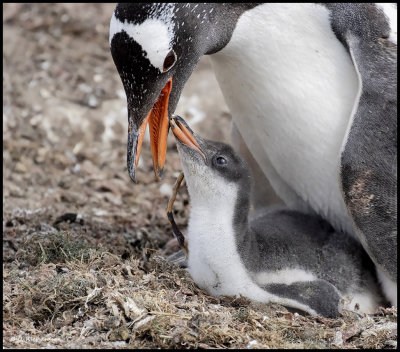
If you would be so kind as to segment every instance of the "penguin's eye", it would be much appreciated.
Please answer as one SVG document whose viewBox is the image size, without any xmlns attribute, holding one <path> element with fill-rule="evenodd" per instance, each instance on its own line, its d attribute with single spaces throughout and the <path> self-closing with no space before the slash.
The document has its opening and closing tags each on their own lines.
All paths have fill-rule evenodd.
<svg viewBox="0 0 400 352">
<path fill-rule="evenodd" d="M 176 61 L 176 55 L 174 51 L 175 50 L 171 50 L 167 55 L 165 58 L 163 65 L 163 72 L 165 72 L 172 68 Z"/>
<path fill-rule="evenodd" d="M 220 156 L 216 158 L 216 164 L 220 166 L 226 165 L 227 164 L 227 160 L 224 157 Z"/>
</svg>

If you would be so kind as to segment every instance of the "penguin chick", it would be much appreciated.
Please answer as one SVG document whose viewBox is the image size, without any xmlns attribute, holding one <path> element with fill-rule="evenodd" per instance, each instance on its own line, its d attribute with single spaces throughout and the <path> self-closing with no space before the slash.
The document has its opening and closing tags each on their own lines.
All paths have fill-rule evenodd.
<svg viewBox="0 0 400 352">
<path fill-rule="evenodd" d="M 252 177 L 246 164 L 229 145 L 203 139 L 192 131 L 182 118 L 175 116 L 170 123 L 176 139 L 191 202 L 191 210 L 188 228 L 188 271 L 197 285 L 212 295 L 242 295 L 259 302 L 280 304 L 316 315 L 334 318 L 344 309 L 372 314 L 378 306 L 380 300 L 372 262 L 359 243 L 347 234 L 335 231 L 327 222 L 317 215 L 306 214 L 282 207 L 266 210 L 250 222 L 249 211 Z"/>
</svg>

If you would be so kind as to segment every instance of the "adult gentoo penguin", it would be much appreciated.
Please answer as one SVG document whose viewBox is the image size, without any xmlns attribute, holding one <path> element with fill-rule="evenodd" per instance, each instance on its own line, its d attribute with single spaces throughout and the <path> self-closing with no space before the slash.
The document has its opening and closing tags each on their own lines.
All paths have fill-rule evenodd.
<svg viewBox="0 0 400 352">
<path fill-rule="evenodd" d="M 380 302 L 373 264 L 357 240 L 343 233 L 335 233 L 331 225 L 318 216 L 282 207 L 269 210 L 255 219 L 249 220 L 251 176 L 249 168 L 229 145 L 205 140 L 193 132 L 181 118 L 175 117 L 172 123 L 172 130 L 177 140 L 179 154 L 190 197 L 191 210 L 187 233 L 188 243 L 188 271 L 199 286 L 213 295 L 243 295 L 257 301 L 278 303 L 305 311 L 313 315 L 318 314 L 329 317 L 336 317 L 342 309 L 355 310 L 364 313 L 374 313 Z"/>
<path fill-rule="evenodd" d="M 110 45 L 112 55 L 126 91 L 128 106 L 128 170 L 133 181 L 145 127 L 149 123 L 154 167 L 158 178 L 164 164 L 168 126 L 167 119 L 174 111 L 185 83 L 202 55 L 210 55 L 219 84 L 232 114 L 233 123 L 251 154 L 278 195 L 290 208 L 319 214 L 338 230 L 343 230 L 358 238 L 378 268 L 378 274 L 387 297 L 393 305 L 397 303 L 397 117 L 397 7 L 390 4 L 276 4 L 118 4 L 110 22 Z M 264 181 L 255 179 L 256 192 L 261 193 Z"/>
</svg>

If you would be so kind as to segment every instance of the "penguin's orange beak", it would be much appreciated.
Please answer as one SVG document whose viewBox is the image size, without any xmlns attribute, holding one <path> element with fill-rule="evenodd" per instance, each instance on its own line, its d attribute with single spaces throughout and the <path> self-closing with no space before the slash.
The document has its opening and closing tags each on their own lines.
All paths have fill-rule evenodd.
<svg viewBox="0 0 400 352">
<path fill-rule="evenodd" d="M 162 90 L 156 102 L 142 123 L 139 129 L 138 141 L 135 162 L 135 166 L 136 168 L 138 163 L 144 136 L 147 125 L 148 123 L 149 125 L 152 157 L 156 180 L 158 181 L 162 176 L 166 156 L 167 146 L 167 139 L 169 123 L 168 118 L 168 108 L 169 98 L 172 87 L 172 76 Z"/>
</svg>

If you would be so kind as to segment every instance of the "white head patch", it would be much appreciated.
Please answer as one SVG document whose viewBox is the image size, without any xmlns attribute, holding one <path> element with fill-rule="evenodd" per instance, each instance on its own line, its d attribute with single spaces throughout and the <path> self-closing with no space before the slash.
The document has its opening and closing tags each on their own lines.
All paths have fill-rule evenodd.
<svg viewBox="0 0 400 352">
<path fill-rule="evenodd" d="M 114 35 L 123 31 L 125 32 L 140 45 L 145 52 L 145 55 L 153 66 L 163 72 L 163 64 L 166 56 L 172 48 L 171 45 L 173 37 L 174 37 L 172 17 L 174 9 L 170 3 L 161 10 L 160 8 L 153 16 L 151 16 L 142 23 L 138 24 L 130 23 L 126 20 L 122 22 L 113 14 L 110 24 L 110 46 Z"/>
</svg>

